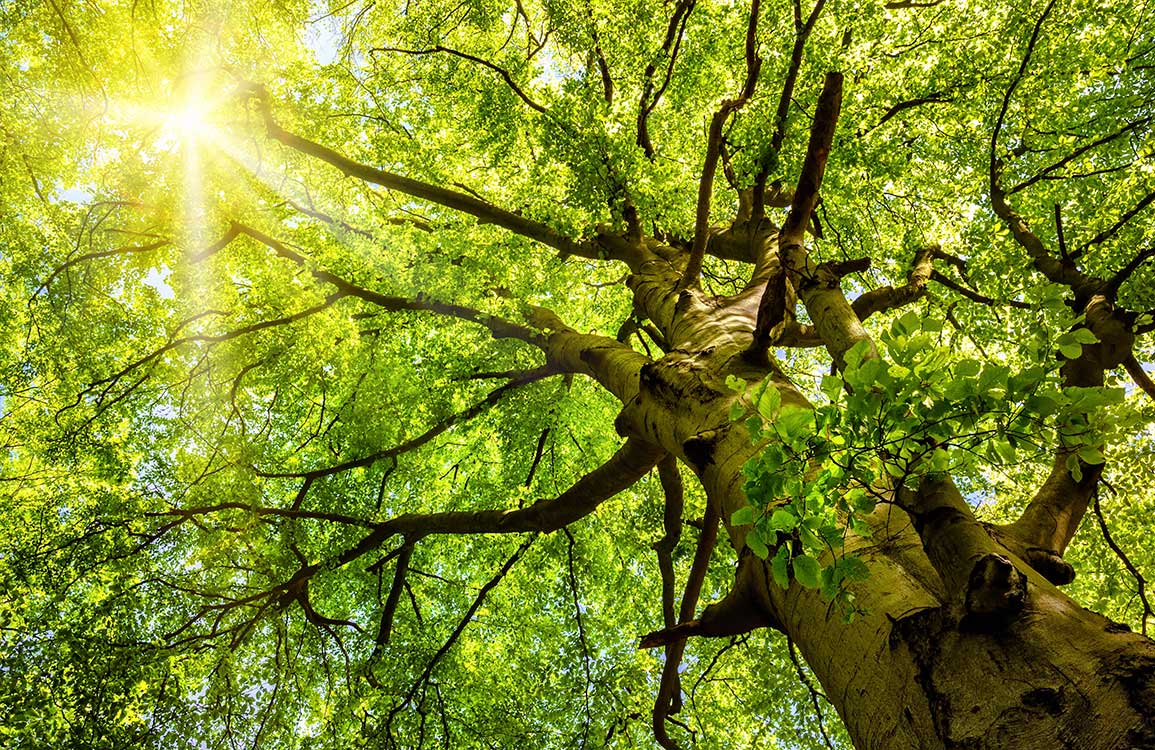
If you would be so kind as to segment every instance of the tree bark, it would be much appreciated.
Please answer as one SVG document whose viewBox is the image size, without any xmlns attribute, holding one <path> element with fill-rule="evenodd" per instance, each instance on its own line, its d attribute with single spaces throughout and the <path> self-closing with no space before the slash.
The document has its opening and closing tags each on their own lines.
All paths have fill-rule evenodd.
<svg viewBox="0 0 1155 750">
<path fill-rule="evenodd" d="M 1155 642 L 1078 605 L 992 536 L 938 548 L 897 504 L 881 504 L 870 519 L 874 537 L 848 539 L 848 549 L 869 565 L 870 579 L 853 587 L 865 614 L 849 624 L 816 592 L 793 582 L 785 591 L 774 584 L 767 565 L 744 548 L 744 528 L 726 527 L 740 562 L 732 595 L 708 608 L 681 634 L 728 635 L 770 625 L 784 632 L 798 646 L 860 750 L 904 748 L 1018 750 L 1043 749 L 1118 750 L 1155 747 Z M 727 301 L 705 299 L 696 289 L 662 295 L 677 284 L 677 264 L 653 257 L 636 266 L 631 283 L 638 309 L 656 322 L 674 345 L 670 353 L 653 364 L 619 358 L 605 367 L 630 369 L 613 374 L 590 372 L 602 382 L 634 382 L 618 422 L 619 432 L 660 446 L 692 467 L 724 521 L 745 504 L 743 466 L 758 451 L 743 426 L 730 420 L 729 409 L 736 395 L 723 384 L 727 374 L 754 379 L 769 374 L 787 402 L 807 404 L 772 361 L 760 366 L 741 356 L 752 340 L 759 295 L 741 294 Z M 951 485 L 931 489 L 940 504 L 962 501 Z"/>
</svg>

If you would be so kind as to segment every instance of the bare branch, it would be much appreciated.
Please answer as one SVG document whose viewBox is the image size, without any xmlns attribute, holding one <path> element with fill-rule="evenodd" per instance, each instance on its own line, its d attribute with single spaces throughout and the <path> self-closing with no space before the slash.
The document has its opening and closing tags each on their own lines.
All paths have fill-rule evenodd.
<svg viewBox="0 0 1155 750">
<path fill-rule="evenodd" d="M 834 750 L 832 742 L 826 732 L 824 715 L 818 698 L 826 700 L 826 696 L 816 689 L 812 682 L 807 676 L 804 669 L 797 656 L 793 640 L 787 635 L 788 653 L 800 681 L 809 693 L 812 705 L 816 713 L 818 727 L 825 744 L 830 750 Z"/>
<path fill-rule="evenodd" d="M 587 8 L 590 12 L 591 35 L 593 43 L 593 52 L 600 74 L 605 102 L 609 105 L 613 104 L 614 85 L 607 62 L 602 49 L 595 19 L 591 9 L 587 4 Z"/>
<path fill-rule="evenodd" d="M 926 285 L 933 273 L 932 263 L 940 251 L 939 246 L 929 246 L 916 252 L 907 283 L 900 287 L 887 286 L 864 293 L 854 300 L 851 307 L 860 320 L 864 320 L 874 313 L 907 305 L 924 296 Z"/>
<path fill-rule="evenodd" d="M 1113 538 L 1105 521 L 1100 504 L 1099 494 L 1097 490 L 1093 496 L 1093 511 L 1104 539 L 1120 561 L 1136 581 L 1136 588 L 1142 609 L 1140 617 L 1140 626 L 1142 635 L 1147 636 L 1148 621 L 1155 618 L 1155 612 L 1146 594 L 1146 580 L 1139 570 Z"/>
<path fill-rule="evenodd" d="M 722 130 L 729 117 L 743 107 L 754 94 L 762 61 L 757 51 L 757 32 L 760 4 L 760 0 L 753 0 L 747 27 L 745 48 L 746 78 L 742 89 L 737 98 L 725 100 L 714 114 L 709 127 L 705 157 L 701 176 L 699 180 L 693 245 L 680 284 L 683 289 L 698 283 L 706 247 L 709 237 L 709 215 L 715 175 L 722 145 Z"/>
<path fill-rule="evenodd" d="M 657 106 L 671 79 L 688 18 L 695 5 L 696 0 L 678 0 L 669 22 L 660 52 L 647 66 L 643 75 L 644 82 L 637 120 L 637 145 L 642 147 L 647 157 L 653 160 L 655 152 L 648 132 L 648 117 Z M 664 81 L 655 93 L 653 78 L 656 73 L 658 62 L 663 59 L 667 60 Z"/>
<path fill-rule="evenodd" d="M 583 621 L 574 562 L 575 538 L 568 528 L 563 529 L 567 540 L 567 573 L 574 606 L 574 610 L 580 645 L 582 650 L 585 685 L 583 693 L 585 720 L 583 730 L 583 740 L 581 746 L 585 748 L 592 719 L 590 701 L 590 693 L 593 681 L 591 673 L 589 644 L 587 640 Z"/>
<path fill-rule="evenodd" d="M 536 102 L 526 94 L 524 90 L 515 82 L 512 76 L 506 69 L 480 57 L 441 45 L 425 49 L 412 49 L 388 47 L 373 48 L 370 52 L 398 53 L 419 56 L 444 53 L 479 64 L 499 74 L 513 92 L 526 104 L 535 111 L 543 114 L 547 112 L 546 108 Z"/>
<path fill-rule="evenodd" d="M 649 471 L 660 460 L 663 453 L 661 449 L 632 437 L 603 464 L 585 475 L 566 491 L 554 498 L 540 500 L 527 508 L 516 509 L 403 514 L 379 525 L 375 535 L 404 534 L 408 540 L 435 534 L 468 534 L 537 532 L 550 533 L 585 517 L 605 501 L 631 486 Z"/>
<path fill-rule="evenodd" d="M 531 486 L 538 467 L 543 455 L 545 444 L 550 432 L 550 427 L 546 426 L 539 435 L 530 469 L 523 485 L 527 487 Z"/>
<path fill-rule="evenodd" d="M 257 476 L 268 478 L 302 478 L 308 480 L 314 480 L 351 470 L 370 466 L 379 461 L 386 459 L 393 459 L 423 446 L 455 425 L 470 420 L 495 404 L 512 390 L 554 374 L 553 370 L 543 367 L 524 377 L 515 379 L 493 390 L 483 399 L 472 406 L 454 414 L 419 435 L 392 447 L 375 452 L 361 458 L 345 461 L 332 466 L 300 472 L 268 472 L 254 469 Z"/>
<path fill-rule="evenodd" d="M 91 252 L 71 258 L 53 270 L 46 280 L 41 284 L 33 294 L 33 299 L 42 291 L 47 290 L 54 280 L 63 273 L 74 266 L 92 260 L 116 256 L 140 254 L 167 246 L 172 243 L 166 238 L 155 242 L 137 246 L 125 246 L 107 250 Z"/>
<path fill-rule="evenodd" d="M 1138 201 L 1136 205 L 1127 211 L 1111 226 L 1096 235 L 1081 246 L 1075 253 L 1076 258 L 1092 245 L 1101 243 L 1110 239 L 1136 215 L 1155 201 L 1155 190 Z"/>
<path fill-rule="evenodd" d="M 372 183 L 476 217 L 481 223 L 492 223 L 519 235 L 535 240 L 569 255 L 576 255 L 593 259 L 600 258 L 598 250 L 591 243 L 574 241 L 548 226 L 497 207 L 470 195 L 388 172 L 354 161 L 327 147 L 285 130 L 274 119 L 269 95 L 262 85 L 248 83 L 241 88 L 242 93 L 256 101 L 269 137 L 297 151 L 330 164 L 345 174 Z"/>
<path fill-rule="evenodd" d="M 930 279 L 948 288 L 973 301 L 990 306 L 1004 306 L 1019 309 L 1032 309 L 1030 304 L 1015 300 L 996 300 L 961 285 L 934 269 L 931 273 Z"/>
<path fill-rule="evenodd" d="M 1155 256 L 1155 248 L 1147 248 L 1137 254 L 1121 269 L 1108 279 L 1101 293 L 1109 298 L 1113 299 L 1117 293 L 1119 289 L 1144 262 Z M 1150 197 L 1155 198 L 1155 192 Z"/>
<path fill-rule="evenodd" d="M 819 191 L 840 111 L 843 79 L 841 73 L 831 72 L 826 75 L 822 91 L 819 97 L 806 154 L 788 218 L 778 236 L 779 279 L 770 279 L 760 301 L 752 344 L 748 354 L 756 359 L 762 359 L 769 347 L 771 331 L 783 321 L 782 315 L 787 312 L 781 303 L 788 273 L 793 286 L 801 292 L 803 287 L 814 293 L 836 293 L 841 302 L 836 303 L 841 312 L 853 317 L 853 312 L 838 287 L 837 277 L 828 269 L 817 267 L 810 261 L 803 245 L 806 228 L 819 196 Z M 842 352 L 866 334 L 859 321 L 854 319 L 857 328 L 848 337 L 833 338 L 823 335 L 837 362 Z M 823 315 L 814 320 L 822 334 Z"/>
<path fill-rule="evenodd" d="M 1137 386 L 1153 400 L 1155 400 L 1155 385 L 1133 353 L 1122 363 L 1125 369 Z"/>
<path fill-rule="evenodd" d="M 673 692 L 679 687 L 678 671 L 685 648 L 685 637 L 697 633 L 699 621 L 693 619 L 716 541 L 720 515 L 716 503 L 708 501 L 702 528 L 695 554 L 685 586 L 679 612 L 679 624 L 666 629 L 666 633 L 679 633 L 679 635 L 659 644 L 649 644 L 647 638 L 643 638 L 640 648 L 648 648 L 658 645 L 666 646 L 666 658 L 652 716 L 652 726 L 657 742 L 668 750 L 677 750 L 678 746 L 669 736 L 665 725 L 676 704 L 680 709 L 680 697 Z M 687 627 L 694 632 L 686 632 Z"/>
<path fill-rule="evenodd" d="M 368 520 L 325 511 L 307 511 L 296 508 L 280 508 L 257 506 L 239 502 L 225 502 L 212 505 L 182 508 L 173 508 L 166 511 L 148 512 L 144 515 L 148 517 L 174 517 L 185 520 L 230 510 L 243 511 L 261 517 L 275 517 L 295 519 L 320 520 L 338 524 L 375 528 L 378 523 Z"/>
<path fill-rule="evenodd" d="M 1011 195 L 1035 184 L 1040 181 L 1048 179 L 1055 170 L 1060 169 L 1088 151 L 1111 142 L 1150 123 L 1153 118 L 1147 117 L 1131 123 L 1116 131 L 1100 138 L 1079 148 L 1043 169 L 1032 177 L 1007 190 L 1005 195 Z"/>
<path fill-rule="evenodd" d="M 440 660 L 449 652 L 483 604 L 487 596 L 504 578 L 524 553 L 536 539 L 536 534 L 526 539 L 506 561 L 500 569 L 481 589 L 469 608 L 447 640 L 429 660 L 421 674 L 403 697 L 400 703 L 390 711 L 386 724 L 387 728 L 391 725 L 397 714 L 411 702 L 422 685 L 426 683 Z"/>
<path fill-rule="evenodd" d="M 793 99 L 795 85 L 803 60 L 805 47 L 809 36 L 824 7 L 825 0 L 817 0 L 804 23 L 801 18 L 800 0 L 794 0 L 795 26 L 795 37 L 790 60 L 783 83 L 775 116 L 775 127 L 768 150 L 761 157 L 759 170 L 755 178 L 753 195 L 752 218 L 756 221 L 762 218 L 765 210 L 766 182 L 780 155 L 785 138 L 790 105 Z"/>
<path fill-rule="evenodd" d="M 375 641 L 374 656 L 378 655 L 383 647 L 388 644 L 396 611 L 405 583 L 414 544 L 405 541 L 399 549 L 392 585 L 382 610 L 378 631 Z"/>
<path fill-rule="evenodd" d="M 1011 100 L 1027 69 L 1043 24 L 1055 5 L 1055 0 L 1049 0 L 1034 27 L 1019 68 L 1006 91 L 991 136 L 989 159 L 989 190 L 993 210 L 1009 228 L 1016 241 L 1025 249 L 1032 260 L 1036 269 L 1053 282 L 1065 285 L 1073 289 L 1089 282 L 1088 278 L 1070 263 L 1054 259 L 1047 250 L 1038 236 L 1032 232 L 1023 218 L 1012 209 L 1006 201 L 1006 193 L 1001 184 L 1002 161 L 998 153 L 998 142 Z"/>
<path fill-rule="evenodd" d="M 470 321 L 490 329 L 495 338 L 513 338 L 540 345 L 542 335 L 534 330 L 502 319 L 475 309 L 455 304 L 437 302 L 418 295 L 415 299 L 386 295 L 366 289 L 330 272 L 314 267 L 304 256 L 277 240 L 250 226 L 235 221 L 232 226 L 238 231 L 267 246 L 280 256 L 301 266 L 312 268 L 311 273 L 317 280 L 334 285 L 341 294 L 358 298 L 391 312 L 406 311 L 425 311 Z"/>
</svg>

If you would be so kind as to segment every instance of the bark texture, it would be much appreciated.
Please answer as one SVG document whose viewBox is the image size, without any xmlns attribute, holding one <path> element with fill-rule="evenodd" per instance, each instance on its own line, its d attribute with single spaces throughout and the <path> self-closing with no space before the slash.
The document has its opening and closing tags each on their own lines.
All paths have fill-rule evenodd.
<svg viewBox="0 0 1155 750">
<path fill-rule="evenodd" d="M 950 482 L 923 487 L 895 505 L 881 505 L 871 518 L 874 539 L 851 541 L 852 551 L 868 563 L 871 578 L 854 589 L 866 614 L 848 626 L 818 593 L 793 583 L 786 591 L 773 584 L 767 565 L 744 548 L 744 529 L 726 526 L 739 560 L 732 593 L 647 646 L 695 635 L 728 635 L 762 627 L 779 628 L 798 645 L 861 750 L 894 748 L 1022 750 L 1062 748 L 1117 750 L 1155 747 L 1155 643 L 1076 604 L 1020 555 L 1023 547 L 977 522 Z M 580 356 L 585 371 L 625 398 L 617 429 L 625 435 L 663 447 L 695 470 L 723 521 L 746 504 L 742 467 L 758 450 L 742 426 L 730 421 L 729 409 L 736 395 L 723 384 L 728 374 L 752 380 L 769 376 L 789 403 L 807 403 L 771 359 L 753 363 L 746 354 L 753 341 L 761 287 L 725 299 L 709 298 L 696 288 L 678 290 L 679 261 L 643 251 L 630 280 L 639 313 L 654 321 L 671 342 L 670 352 L 653 363 L 627 357 Z M 829 284 L 809 293 L 859 331 L 861 325 Z"/>
</svg>

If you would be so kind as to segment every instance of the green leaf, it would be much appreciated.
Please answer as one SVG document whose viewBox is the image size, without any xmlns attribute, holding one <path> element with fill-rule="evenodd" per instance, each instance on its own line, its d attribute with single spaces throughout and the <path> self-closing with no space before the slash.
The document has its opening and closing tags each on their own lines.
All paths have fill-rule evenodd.
<svg viewBox="0 0 1155 750">
<path fill-rule="evenodd" d="M 789 553 L 787 548 L 784 544 L 777 551 L 772 561 L 771 568 L 772 576 L 774 581 L 780 588 L 785 589 L 789 587 L 789 576 L 788 571 Z"/>
<path fill-rule="evenodd" d="M 862 340 L 857 342 L 845 353 L 844 358 L 846 365 L 844 372 L 848 372 L 856 369 L 861 361 L 866 352 L 870 350 L 870 342 L 866 340 Z"/>
<path fill-rule="evenodd" d="M 798 525 L 798 518 L 791 512 L 782 508 L 778 508 L 772 513 L 768 523 L 770 529 L 789 533 Z"/>
<path fill-rule="evenodd" d="M 768 384 L 761 393 L 757 400 L 757 408 L 760 414 L 767 420 L 772 420 L 778 415 L 781 405 L 781 394 L 777 388 L 772 384 Z"/>
<path fill-rule="evenodd" d="M 750 504 L 738 509 L 732 514 L 730 522 L 732 526 L 739 526 L 753 524 L 755 515 L 754 508 Z"/>
<path fill-rule="evenodd" d="M 955 364 L 954 369 L 956 377 L 968 378 L 972 378 L 978 375 L 982 367 L 982 363 L 977 360 L 971 359 L 966 359 Z"/>
<path fill-rule="evenodd" d="M 789 442 L 793 443 L 799 441 L 812 434 L 814 430 L 814 411 L 804 407 L 789 406 L 782 409 L 775 425 L 780 435 Z"/>
<path fill-rule="evenodd" d="M 864 538 L 872 538 L 873 534 L 872 530 L 868 523 L 856 515 L 849 519 L 849 526 L 854 533 Z"/>
<path fill-rule="evenodd" d="M 747 535 L 745 540 L 746 544 L 756 556 L 763 560 L 767 559 L 769 553 L 769 549 L 756 528 L 753 528 Z"/>
<path fill-rule="evenodd" d="M 1091 465 L 1096 465 L 1103 464 L 1106 459 L 1102 452 L 1096 446 L 1084 446 L 1078 450 L 1078 457 L 1085 463 Z"/>
<path fill-rule="evenodd" d="M 803 554 L 793 558 L 793 569 L 795 579 L 802 585 L 808 588 L 815 589 L 819 587 L 820 583 L 820 575 L 821 567 L 818 561 L 809 555 Z"/>
<path fill-rule="evenodd" d="M 1071 476 L 1076 482 L 1082 481 L 1083 475 L 1082 468 L 1077 454 L 1070 454 L 1066 460 L 1066 465 Z"/>
<path fill-rule="evenodd" d="M 865 562 L 857 556 L 847 555 L 838 561 L 838 566 L 844 578 L 850 581 L 863 581 L 869 578 L 869 569 Z"/>
<path fill-rule="evenodd" d="M 844 385 L 843 380 L 836 375 L 824 375 L 821 381 L 821 390 L 832 402 L 837 401 L 843 391 Z"/>
<path fill-rule="evenodd" d="M 1078 343 L 1086 345 L 1099 343 L 1098 337 L 1090 330 L 1084 327 L 1078 328 L 1065 335 L 1071 335 Z"/>
<path fill-rule="evenodd" d="M 995 439 L 993 442 L 993 448 L 1001 460 L 1008 464 L 1014 463 L 1017 459 L 1017 452 L 1013 446 L 1005 439 Z"/>
</svg>

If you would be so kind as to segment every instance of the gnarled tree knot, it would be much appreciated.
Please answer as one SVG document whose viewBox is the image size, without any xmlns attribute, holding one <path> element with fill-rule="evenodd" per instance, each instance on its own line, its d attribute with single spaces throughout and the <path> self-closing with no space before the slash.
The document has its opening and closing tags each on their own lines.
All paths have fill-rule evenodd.
<svg viewBox="0 0 1155 750">
<path fill-rule="evenodd" d="M 964 607 L 970 616 L 986 622 L 1007 620 L 1022 610 L 1026 600 L 1026 576 L 1014 566 L 1010 559 L 1000 554 L 990 553 L 979 559 L 973 567 L 968 581 Z"/>
</svg>

